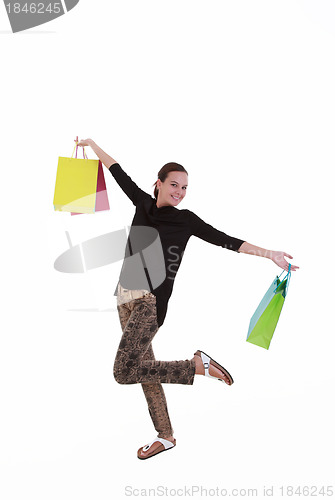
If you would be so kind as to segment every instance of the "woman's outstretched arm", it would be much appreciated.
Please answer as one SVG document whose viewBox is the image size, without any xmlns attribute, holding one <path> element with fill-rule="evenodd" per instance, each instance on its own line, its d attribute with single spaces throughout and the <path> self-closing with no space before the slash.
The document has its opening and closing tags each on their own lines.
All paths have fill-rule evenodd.
<svg viewBox="0 0 335 500">
<path fill-rule="evenodd" d="M 255 255 L 263 257 L 268 258 L 284 270 L 288 271 L 289 265 L 285 258 L 286 257 L 292 259 L 293 257 L 285 252 L 279 251 L 273 251 L 258 247 L 249 243 L 245 241 L 238 250 L 239 253 L 244 253 L 252 255 Z M 291 271 L 294 271 L 300 267 L 291 265 Z"/>
<path fill-rule="evenodd" d="M 91 139 L 86 139 L 79 142 L 78 141 L 78 146 L 90 146 L 94 152 L 98 157 L 103 164 L 109 169 L 112 164 L 117 163 L 113 158 L 106 153 Z"/>
</svg>

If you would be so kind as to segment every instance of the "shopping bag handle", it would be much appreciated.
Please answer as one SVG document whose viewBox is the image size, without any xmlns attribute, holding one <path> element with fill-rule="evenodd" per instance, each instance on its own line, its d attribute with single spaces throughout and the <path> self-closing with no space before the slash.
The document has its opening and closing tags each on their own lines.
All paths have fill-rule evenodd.
<svg viewBox="0 0 335 500">
<path fill-rule="evenodd" d="M 278 284 L 275 290 L 275 292 L 283 281 L 287 278 L 287 282 L 285 288 L 285 295 L 286 295 L 290 279 L 291 275 L 291 264 L 289 263 L 288 271 L 286 275 L 283 278 Z M 279 279 L 281 275 L 282 275 L 284 271 L 282 271 L 282 272 L 277 278 Z"/>
<path fill-rule="evenodd" d="M 78 143 L 78 135 L 75 140 L 75 144 L 71 157 L 72 159 L 73 157 L 74 152 L 76 149 L 76 153 L 75 158 L 77 159 Z M 83 157 L 84 159 L 88 159 L 87 155 L 86 154 L 84 146 L 83 149 Z"/>
</svg>

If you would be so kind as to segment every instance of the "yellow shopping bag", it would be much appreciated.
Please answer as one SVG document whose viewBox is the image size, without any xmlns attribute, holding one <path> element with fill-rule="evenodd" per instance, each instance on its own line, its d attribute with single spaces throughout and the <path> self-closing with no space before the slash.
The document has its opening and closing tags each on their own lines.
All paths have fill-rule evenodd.
<svg viewBox="0 0 335 500">
<path fill-rule="evenodd" d="M 55 210 L 61 211 L 81 213 L 95 213 L 97 182 L 99 160 L 92 160 L 88 159 L 83 147 L 83 159 L 78 159 L 77 154 L 78 146 L 75 146 L 76 152 L 76 157 L 73 159 L 74 149 L 71 158 L 65 157 L 59 157 L 57 171 L 54 196 L 53 202 Z"/>
</svg>

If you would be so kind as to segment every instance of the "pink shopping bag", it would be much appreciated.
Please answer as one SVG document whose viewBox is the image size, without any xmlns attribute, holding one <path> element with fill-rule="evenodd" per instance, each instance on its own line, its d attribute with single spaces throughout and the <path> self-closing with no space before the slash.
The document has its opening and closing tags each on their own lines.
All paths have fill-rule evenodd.
<svg viewBox="0 0 335 500">
<path fill-rule="evenodd" d="M 97 182 L 96 199 L 95 212 L 100 211 L 108 210 L 110 209 L 108 197 L 105 180 L 102 164 L 99 159 L 98 171 Z M 71 215 L 77 215 L 78 213 L 71 212 Z M 76 158 L 77 156 L 77 150 L 76 152 Z"/>
</svg>

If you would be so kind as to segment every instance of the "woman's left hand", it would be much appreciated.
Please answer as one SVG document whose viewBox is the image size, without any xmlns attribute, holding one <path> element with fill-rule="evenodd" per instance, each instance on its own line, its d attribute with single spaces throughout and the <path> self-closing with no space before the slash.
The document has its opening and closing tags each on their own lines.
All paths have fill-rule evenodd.
<svg viewBox="0 0 335 500">
<path fill-rule="evenodd" d="M 284 252 L 280 251 L 273 251 L 271 256 L 271 260 L 280 267 L 288 272 L 289 264 L 286 260 L 285 257 L 287 257 L 291 259 L 293 258 L 292 256 Z M 291 271 L 294 271 L 300 267 L 292 265 L 291 266 Z"/>
</svg>

